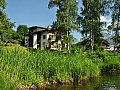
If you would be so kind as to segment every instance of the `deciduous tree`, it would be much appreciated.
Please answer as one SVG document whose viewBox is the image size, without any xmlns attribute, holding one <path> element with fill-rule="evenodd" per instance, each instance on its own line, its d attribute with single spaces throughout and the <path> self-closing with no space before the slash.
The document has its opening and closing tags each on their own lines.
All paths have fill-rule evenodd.
<svg viewBox="0 0 120 90">
<path fill-rule="evenodd" d="M 7 16 L 4 10 L 5 10 L 6 4 L 6 0 L 0 0 L 0 42 L 1 44 L 9 42 L 9 41 L 11 38 L 10 34 L 10 30 L 14 27 L 14 23 L 11 23 L 9 18 Z"/>
<path fill-rule="evenodd" d="M 18 39 L 21 45 L 24 45 L 25 35 L 28 34 L 28 29 L 27 25 L 20 25 L 17 27 Z"/>
</svg>

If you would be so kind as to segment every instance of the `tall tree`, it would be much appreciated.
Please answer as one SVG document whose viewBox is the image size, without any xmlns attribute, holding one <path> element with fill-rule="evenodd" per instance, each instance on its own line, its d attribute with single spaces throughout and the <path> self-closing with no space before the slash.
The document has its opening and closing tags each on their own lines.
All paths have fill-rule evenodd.
<svg viewBox="0 0 120 90">
<path fill-rule="evenodd" d="M 115 46 L 119 44 L 120 44 L 120 0 L 112 0 L 113 5 L 112 8 L 112 28 L 115 33 L 114 38 L 113 36 L 114 43 L 115 41 Z"/>
<path fill-rule="evenodd" d="M 83 36 L 85 41 L 87 41 L 86 44 L 86 46 L 89 46 L 86 48 L 91 48 L 93 50 L 97 47 L 99 47 L 100 46 L 103 39 L 102 38 L 102 32 L 101 34 L 102 26 L 105 24 L 102 22 L 100 22 L 100 16 L 103 15 L 107 14 L 106 9 L 107 9 L 109 0 L 82 0 L 83 6 L 81 9 L 82 12 L 81 13 L 79 17 L 78 15 L 78 19 L 77 19 L 80 24 L 81 28 L 82 28 L 81 32 Z"/>
<path fill-rule="evenodd" d="M 9 42 L 9 41 L 11 38 L 10 34 L 10 30 L 13 28 L 14 24 L 15 23 L 11 23 L 9 18 L 7 18 L 7 16 L 4 10 L 5 10 L 6 4 L 6 0 L 0 0 L 0 43 L 5 43 Z"/>
<path fill-rule="evenodd" d="M 78 13 L 77 1 L 75 0 L 50 0 L 48 7 L 48 8 L 52 8 L 56 6 L 57 8 L 58 6 L 57 12 L 56 14 L 57 18 L 56 22 L 54 24 L 54 28 L 57 32 L 57 36 L 59 36 L 59 39 L 66 41 L 67 41 L 68 45 L 68 51 L 69 49 L 70 41 L 69 37 L 71 30 L 79 29 L 78 28 L 76 23 L 77 11 Z"/>
</svg>

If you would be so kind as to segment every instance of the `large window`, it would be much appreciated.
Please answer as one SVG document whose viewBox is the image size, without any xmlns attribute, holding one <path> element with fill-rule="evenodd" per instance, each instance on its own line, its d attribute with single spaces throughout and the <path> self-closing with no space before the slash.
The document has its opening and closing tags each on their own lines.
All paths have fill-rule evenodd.
<svg viewBox="0 0 120 90">
<path fill-rule="evenodd" d="M 46 35 L 43 35 L 43 39 L 46 39 Z"/>
</svg>

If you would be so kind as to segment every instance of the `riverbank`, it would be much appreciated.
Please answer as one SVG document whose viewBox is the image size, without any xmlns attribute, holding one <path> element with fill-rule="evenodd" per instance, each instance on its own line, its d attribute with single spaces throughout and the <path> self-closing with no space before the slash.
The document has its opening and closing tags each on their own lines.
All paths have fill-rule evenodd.
<svg viewBox="0 0 120 90">
<path fill-rule="evenodd" d="M 66 85 L 53 87 L 49 87 L 52 89 L 50 90 L 120 90 L 120 73 L 111 73 L 107 74 L 103 74 L 93 78 L 89 80 L 86 80 L 84 83 L 80 84 L 82 83 L 74 84 Z"/>
<path fill-rule="evenodd" d="M 109 52 L 101 51 L 103 52 L 98 51 L 94 52 L 84 52 L 80 50 L 76 50 L 78 51 L 70 54 L 64 54 L 61 52 L 55 52 L 47 50 L 36 50 L 28 49 L 24 47 L 16 46 L 7 46 L 5 47 L 0 47 L 0 69 L 1 75 L 5 77 L 17 86 L 21 87 L 24 86 L 29 86 L 34 87 L 35 85 L 38 86 L 50 85 L 53 83 L 60 84 L 73 82 L 78 81 L 81 79 L 86 78 L 84 79 L 89 79 L 89 77 L 94 77 L 100 75 L 101 71 L 104 72 L 112 70 L 117 71 L 115 70 L 120 70 L 120 54 L 116 52 Z"/>
</svg>

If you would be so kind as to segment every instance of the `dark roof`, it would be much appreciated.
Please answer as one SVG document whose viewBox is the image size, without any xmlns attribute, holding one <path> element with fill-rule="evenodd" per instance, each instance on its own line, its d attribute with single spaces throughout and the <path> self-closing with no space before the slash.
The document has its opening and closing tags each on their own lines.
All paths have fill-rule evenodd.
<svg viewBox="0 0 120 90">
<path fill-rule="evenodd" d="M 35 32 L 33 31 L 30 33 L 35 33 L 43 31 L 47 31 L 48 29 L 48 28 L 36 26 L 33 26 L 28 28 L 30 32 L 30 30 L 35 30 Z"/>
<path fill-rule="evenodd" d="M 30 34 L 30 29 L 31 30 L 37 30 L 35 31 L 36 32 L 32 31 L 31 34 L 33 34 L 43 31 L 47 31 L 51 30 L 51 29 L 44 27 L 37 26 L 33 26 L 28 28 L 29 30 L 29 34 L 24 35 L 27 36 L 31 35 Z"/>
<path fill-rule="evenodd" d="M 42 29 L 48 29 L 46 27 L 34 26 L 27 28 L 30 29 L 39 28 Z"/>
</svg>

